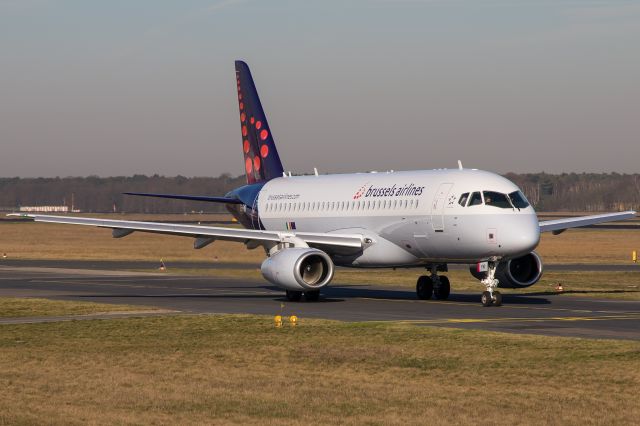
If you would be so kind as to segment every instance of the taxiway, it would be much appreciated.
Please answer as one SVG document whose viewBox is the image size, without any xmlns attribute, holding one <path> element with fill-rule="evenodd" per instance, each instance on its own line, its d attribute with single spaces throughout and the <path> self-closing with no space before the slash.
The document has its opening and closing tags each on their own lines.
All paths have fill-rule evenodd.
<svg viewBox="0 0 640 426">
<path fill-rule="evenodd" d="M 417 300 L 412 290 L 363 285 L 338 285 L 325 288 L 318 303 L 288 303 L 281 290 L 261 280 L 235 279 L 206 276 L 182 276 L 151 273 L 93 269 L 92 262 L 47 262 L 33 261 L 30 265 L 24 262 L 3 262 L 0 266 L 0 296 L 32 297 L 152 306 L 185 313 L 241 313 L 275 315 L 283 311 L 284 316 L 294 314 L 302 318 L 321 318 L 348 321 L 392 321 L 435 326 L 479 329 L 504 332 L 597 338 L 616 338 L 640 340 L 640 301 L 626 301 L 607 299 L 596 299 L 565 295 L 536 294 L 535 290 L 524 295 L 504 295 L 504 305 L 500 307 L 482 308 L 478 293 L 453 293 L 448 301 L 427 301 Z"/>
</svg>

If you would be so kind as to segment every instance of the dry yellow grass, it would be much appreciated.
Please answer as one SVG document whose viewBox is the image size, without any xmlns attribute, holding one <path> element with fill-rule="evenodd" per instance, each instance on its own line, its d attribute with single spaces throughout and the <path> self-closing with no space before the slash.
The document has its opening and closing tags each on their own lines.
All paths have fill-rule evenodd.
<svg viewBox="0 0 640 426">
<path fill-rule="evenodd" d="M 119 312 L 132 312 L 151 311 L 156 308 L 145 306 L 121 305 L 87 302 L 82 302 L 28 298 L 0 297 L 0 318 L 33 317 L 79 315 Z"/>
<path fill-rule="evenodd" d="M 627 264 L 631 263 L 631 253 L 634 249 L 640 252 L 640 231 L 632 230 L 622 230 L 608 229 L 604 230 L 594 229 L 573 229 L 556 236 L 549 233 L 543 233 L 537 252 L 543 257 L 544 263 L 572 263 Z"/>
<path fill-rule="evenodd" d="M 271 318 L 243 316 L 196 316 L 0 326 L 0 424 L 413 424 L 635 424 L 640 415 L 637 393 L 640 382 L 640 343 L 517 335 L 387 324 L 352 324 L 302 319 L 298 328 L 274 329 Z"/>
<path fill-rule="evenodd" d="M 212 261 L 217 260 L 223 262 L 260 262 L 264 257 L 264 250 L 247 250 L 242 244 L 220 241 L 200 250 L 193 250 L 193 239 L 189 238 L 153 234 L 135 233 L 122 239 L 111 238 L 111 230 L 93 227 L 26 222 L 22 223 L 0 223 L 0 252 L 7 253 L 11 259 L 60 259 L 99 260 L 142 260 L 157 261 L 162 258 L 166 261 Z"/>
<path fill-rule="evenodd" d="M 112 239 L 109 230 L 90 227 L 26 222 L 22 223 L 0 223 L 0 252 L 6 252 L 13 258 L 38 259 L 142 260 L 156 261 L 160 259 L 181 261 L 261 262 L 265 256 L 262 249 L 248 250 L 241 244 L 219 241 L 201 250 L 193 250 L 191 238 L 135 233 L 123 239 Z M 623 264 L 631 262 L 631 250 L 640 250 L 640 232 L 632 230 L 618 230 L 574 229 L 557 236 L 547 233 L 543 234 L 537 251 L 542 256 L 545 263 L 604 263 Z M 184 220 L 231 220 L 229 215 L 93 215 L 112 219 L 177 221 Z"/>
</svg>

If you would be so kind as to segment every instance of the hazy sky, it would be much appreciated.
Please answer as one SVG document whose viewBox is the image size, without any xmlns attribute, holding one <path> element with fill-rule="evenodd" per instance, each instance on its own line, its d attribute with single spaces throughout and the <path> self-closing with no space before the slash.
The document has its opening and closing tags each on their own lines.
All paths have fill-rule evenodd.
<svg viewBox="0 0 640 426">
<path fill-rule="evenodd" d="M 455 167 L 459 158 L 465 166 L 503 172 L 619 171 L 640 173 L 640 0 L 387 0 L 299 1 L 215 0 L 203 1 L 133 0 L 0 0 L 0 176 L 50 176 L 154 174 L 200 176 L 243 173 L 233 60 L 244 59 L 250 65 L 286 170 L 334 172 Z"/>
</svg>

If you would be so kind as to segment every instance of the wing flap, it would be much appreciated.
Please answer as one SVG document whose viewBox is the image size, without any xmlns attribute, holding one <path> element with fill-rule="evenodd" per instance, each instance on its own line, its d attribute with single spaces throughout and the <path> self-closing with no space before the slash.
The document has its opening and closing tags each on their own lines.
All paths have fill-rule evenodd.
<svg viewBox="0 0 640 426">
<path fill-rule="evenodd" d="M 636 211 L 625 211 L 627 212 L 612 213 L 596 215 L 585 216 L 573 218 L 568 218 L 553 220 L 539 222 L 540 232 L 552 232 L 557 235 L 567 229 L 587 226 L 606 222 L 610 222 L 634 218 L 636 215 Z"/>
</svg>

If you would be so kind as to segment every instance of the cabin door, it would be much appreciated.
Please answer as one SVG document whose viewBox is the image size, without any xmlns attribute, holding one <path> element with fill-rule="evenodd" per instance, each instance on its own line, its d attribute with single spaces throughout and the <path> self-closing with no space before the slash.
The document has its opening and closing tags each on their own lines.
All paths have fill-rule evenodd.
<svg viewBox="0 0 640 426">
<path fill-rule="evenodd" d="M 452 183 L 441 183 L 436 192 L 432 203 L 431 218 L 433 230 L 436 232 L 444 232 L 444 211 L 447 197 L 453 185 Z"/>
</svg>

